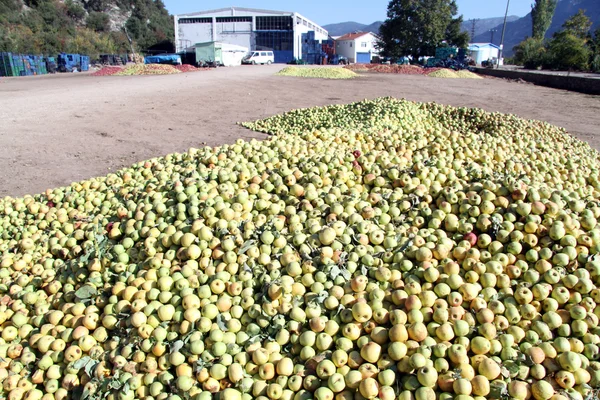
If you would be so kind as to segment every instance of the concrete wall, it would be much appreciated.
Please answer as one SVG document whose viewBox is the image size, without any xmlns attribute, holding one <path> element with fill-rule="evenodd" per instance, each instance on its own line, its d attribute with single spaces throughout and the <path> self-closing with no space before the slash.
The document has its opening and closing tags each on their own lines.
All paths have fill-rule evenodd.
<svg viewBox="0 0 600 400">
<path fill-rule="evenodd" d="M 263 12 L 259 10 L 228 9 L 217 11 L 208 11 L 178 15 L 174 15 L 175 23 L 175 42 L 178 52 L 186 46 L 191 46 L 198 43 L 217 41 L 243 46 L 251 49 L 255 49 L 255 40 L 252 32 L 256 29 L 256 16 L 291 16 L 294 20 L 294 58 L 302 58 L 302 34 L 311 31 L 315 31 L 315 40 L 328 40 L 328 33 L 324 29 L 301 15 L 296 13 L 275 13 Z M 178 22 L 180 18 L 212 18 L 214 23 L 198 24 L 200 23 L 184 24 Z M 216 17 L 252 17 L 254 22 L 217 22 Z"/>
<path fill-rule="evenodd" d="M 253 48 L 252 33 L 252 22 L 221 23 L 217 21 L 216 24 L 216 41 L 222 41 L 226 43 L 233 44 L 245 47 L 249 49 Z"/>
<path fill-rule="evenodd" d="M 347 58 L 349 62 L 354 63 L 356 59 L 356 51 L 355 42 L 351 40 L 345 41 L 336 41 L 335 46 L 336 44 L 336 54 L 343 56 Z"/>
<path fill-rule="evenodd" d="M 213 24 L 208 23 L 196 24 L 198 23 L 190 24 L 181 24 L 177 24 L 176 37 L 176 46 L 178 47 L 177 51 L 182 50 L 179 48 L 180 44 L 179 42 L 185 40 L 189 41 L 189 46 L 192 46 L 197 43 L 201 43 L 214 41 L 219 40 L 213 37 Z"/>
<path fill-rule="evenodd" d="M 485 75 L 509 79 L 520 79 L 537 85 L 577 92 L 594 95 L 600 95 L 600 78 L 595 78 L 573 75 L 568 76 L 549 73 L 537 72 L 530 72 L 518 70 L 497 69 L 477 68 L 477 72 Z"/>
</svg>

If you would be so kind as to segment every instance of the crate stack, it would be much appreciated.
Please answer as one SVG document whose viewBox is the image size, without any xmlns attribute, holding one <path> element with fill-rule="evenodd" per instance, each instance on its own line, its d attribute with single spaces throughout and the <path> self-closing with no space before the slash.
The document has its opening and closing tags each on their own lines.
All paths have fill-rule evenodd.
<svg viewBox="0 0 600 400">
<path fill-rule="evenodd" d="M 89 71 L 90 61 L 90 57 L 88 56 L 83 56 L 82 54 L 81 59 L 81 71 Z"/>
<path fill-rule="evenodd" d="M 320 41 L 315 39 L 315 31 L 310 31 L 302 35 L 302 59 L 308 64 L 321 64 L 323 58 L 326 54 L 323 50 L 323 45 Z"/>
<path fill-rule="evenodd" d="M 19 76 L 20 74 L 18 69 L 14 62 L 12 54 L 8 52 L 0 52 L 0 76 Z"/>
<path fill-rule="evenodd" d="M 326 40 L 322 41 L 322 50 L 331 58 L 336 54 L 335 47 L 335 43 L 333 39 L 328 39 L 330 40 Z"/>
<path fill-rule="evenodd" d="M 45 58 L 40 55 L 27 55 L 15 54 L 7 52 L 0 53 L 0 76 L 14 77 L 17 76 L 30 76 L 47 74 L 47 70 Z"/>
</svg>

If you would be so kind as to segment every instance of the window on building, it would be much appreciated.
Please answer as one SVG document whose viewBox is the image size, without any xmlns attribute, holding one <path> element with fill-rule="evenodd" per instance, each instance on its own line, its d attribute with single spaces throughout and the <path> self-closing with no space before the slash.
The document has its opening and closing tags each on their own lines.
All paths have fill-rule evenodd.
<svg viewBox="0 0 600 400">
<path fill-rule="evenodd" d="M 361 42 L 361 47 L 366 48 L 367 46 L 367 42 Z"/>
<path fill-rule="evenodd" d="M 350 47 L 353 47 L 353 45 L 351 41 L 350 43 Z"/>
<path fill-rule="evenodd" d="M 270 31 L 289 31 L 293 30 L 293 18 L 290 16 L 269 16 L 265 17 L 256 17 L 256 30 Z"/>
<path fill-rule="evenodd" d="M 259 31 L 254 34 L 256 50 L 289 51 L 293 51 L 293 46 L 294 40 L 293 35 L 293 31 Z"/>
<path fill-rule="evenodd" d="M 308 22 L 305 20 L 302 21 L 304 26 L 308 26 Z"/>
<path fill-rule="evenodd" d="M 187 24 L 206 23 L 212 23 L 212 18 L 181 18 L 177 21 L 181 24 Z"/>
<path fill-rule="evenodd" d="M 250 22 L 251 24 L 252 20 L 252 17 L 217 17 L 215 22 L 222 23 L 241 23 L 246 22 L 244 23 Z"/>
</svg>

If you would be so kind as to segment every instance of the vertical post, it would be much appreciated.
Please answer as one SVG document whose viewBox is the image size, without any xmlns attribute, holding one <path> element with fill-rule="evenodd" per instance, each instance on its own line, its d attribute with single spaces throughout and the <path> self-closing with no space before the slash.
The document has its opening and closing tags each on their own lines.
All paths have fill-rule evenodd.
<svg viewBox="0 0 600 400">
<path fill-rule="evenodd" d="M 175 44 L 175 52 L 177 53 L 181 51 L 182 43 L 181 45 L 179 41 L 178 28 L 178 16 L 176 15 L 173 16 L 174 20 L 174 24 Z"/>
<path fill-rule="evenodd" d="M 509 9 L 510 4 L 510 0 L 507 0 L 507 5 L 504 20 L 502 33 L 500 46 L 499 55 L 497 63 L 498 68 L 499 68 L 501 60 L 503 56 L 503 49 L 505 34 L 507 21 L 507 17 Z"/>
<path fill-rule="evenodd" d="M 216 17 L 212 17 L 212 41 L 214 42 L 218 40 L 217 30 Z"/>
</svg>

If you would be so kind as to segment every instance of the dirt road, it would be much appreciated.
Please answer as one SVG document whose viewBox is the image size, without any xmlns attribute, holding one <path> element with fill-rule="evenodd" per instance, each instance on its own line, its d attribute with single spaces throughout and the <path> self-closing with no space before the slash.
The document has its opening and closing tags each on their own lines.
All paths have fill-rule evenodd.
<svg viewBox="0 0 600 400">
<path fill-rule="evenodd" d="M 351 81 L 328 81 L 273 76 L 282 66 L 248 66 L 166 76 L 122 77 L 94 77 L 87 75 L 73 75 L 3 79 L 0 83 L 0 196 L 30 194 L 95 176 L 100 176 L 138 161 L 207 144 L 214 145 L 233 141 L 238 138 L 260 138 L 265 136 L 241 128 L 236 123 L 265 117 L 293 109 L 387 96 L 459 106 L 480 107 L 490 111 L 513 113 L 525 118 L 545 120 L 568 129 L 571 133 L 600 150 L 600 98 L 495 79 L 475 80 L 462 79 L 446 80 L 419 76 L 368 74 Z"/>
</svg>

